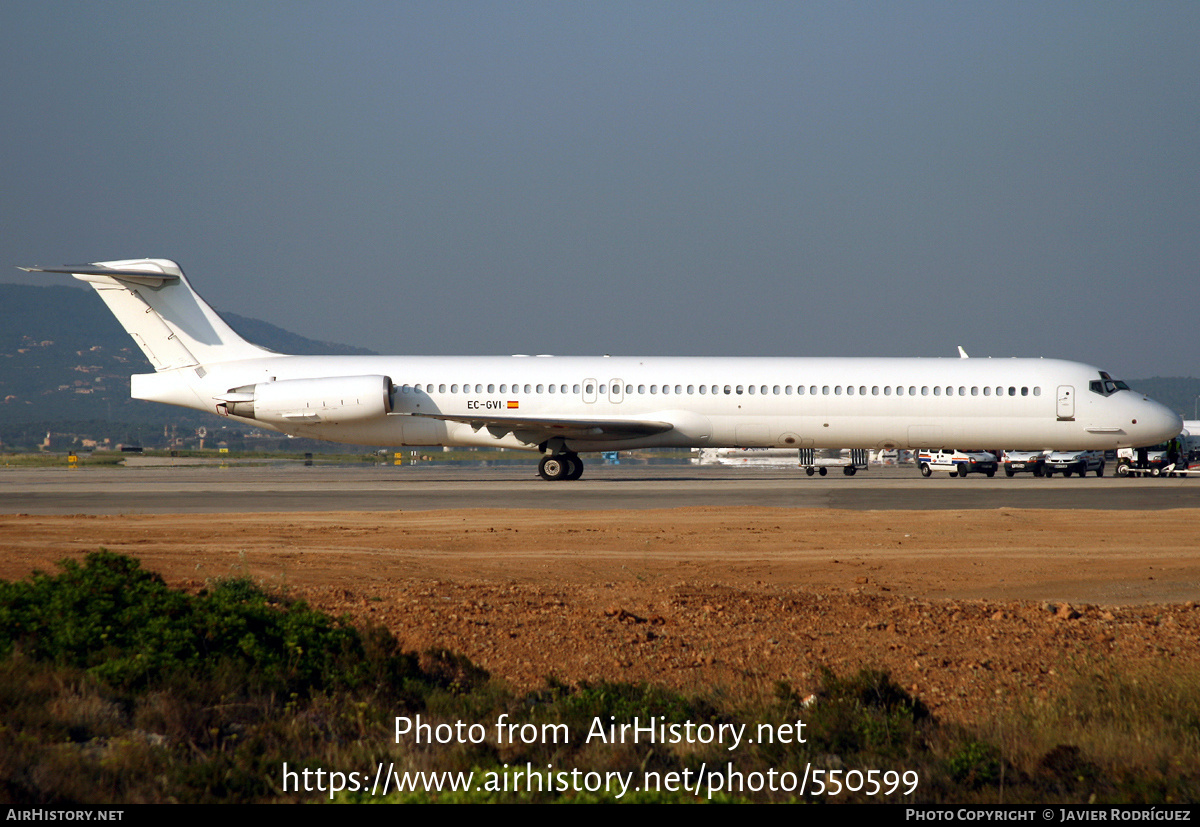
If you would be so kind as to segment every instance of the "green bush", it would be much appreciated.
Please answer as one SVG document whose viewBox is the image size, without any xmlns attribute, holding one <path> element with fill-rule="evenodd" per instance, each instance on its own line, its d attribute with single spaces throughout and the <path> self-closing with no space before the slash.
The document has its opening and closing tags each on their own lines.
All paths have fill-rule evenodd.
<svg viewBox="0 0 1200 827">
<path fill-rule="evenodd" d="M 159 575 L 142 570 L 137 560 L 102 550 L 88 554 L 83 565 L 64 560 L 59 576 L 37 573 L 28 581 L 0 584 L 0 657 L 17 652 L 30 659 L 84 669 L 114 687 L 143 687 L 179 670 L 195 680 L 229 673 L 231 665 L 244 675 L 248 687 L 261 690 L 306 694 L 319 689 L 356 686 L 365 682 L 400 681 L 417 673 L 415 659 L 376 641 L 374 649 L 383 657 L 368 661 L 362 635 L 348 624 L 311 609 L 305 603 L 271 597 L 247 579 L 228 580 L 194 597 L 169 589 Z"/>
</svg>

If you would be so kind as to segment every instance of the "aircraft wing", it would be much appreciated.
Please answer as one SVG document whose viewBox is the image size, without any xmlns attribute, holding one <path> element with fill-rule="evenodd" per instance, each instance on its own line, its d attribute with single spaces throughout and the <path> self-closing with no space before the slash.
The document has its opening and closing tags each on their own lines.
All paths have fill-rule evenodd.
<svg viewBox="0 0 1200 827">
<path fill-rule="evenodd" d="M 597 440 L 626 438 L 652 435 L 671 430 L 675 426 L 670 422 L 645 420 L 532 417 L 520 417 L 482 414 L 468 415 L 415 413 L 411 416 L 466 423 L 476 430 L 485 428 L 498 438 L 510 433 L 526 435 L 531 434 L 538 435 L 526 441 L 539 442 L 544 438 L 554 437 Z"/>
</svg>

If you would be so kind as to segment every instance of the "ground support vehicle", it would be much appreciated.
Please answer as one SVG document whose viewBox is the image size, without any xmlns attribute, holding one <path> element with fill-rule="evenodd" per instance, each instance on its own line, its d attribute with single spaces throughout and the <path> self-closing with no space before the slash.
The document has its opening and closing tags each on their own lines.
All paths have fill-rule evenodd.
<svg viewBox="0 0 1200 827">
<path fill-rule="evenodd" d="M 952 449 L 922 449 L 917 456 L 917 467 L 922 476 L 929 477 L 933 471 L 946 471 L 952 476 L 964 477 L 971 473 L 981 473 L 993 478 L 998 467 L 996 455 L 982 451 L 963 451 Z"/>
<path fill-rule="evenodd" d="M 1057 451 L 1049 453 L 1045 460 L 1044 474 L 1048 477 L 1060 472 L 1066 478 L 1076 473 L 1081 477 L 1085 476 L 1088 471 L 1094 471 L 1097 476 L 1103 476 L 1105 465 L 1103 452 L 1095 451 Z"/>
<path fill-rule="evenodd" d="M 867 449 L 823 449 L 801 448 L 798 452 L 800 467 L 804 468 L 806 474 L 811 476 L 817 473 L 823 476 L 827 474 L 830 468 L 841 468 L 845 476 L 852 476 L 859 470 L 865 470 L 868 466 L 868 459 L 869 453 Z"/>
<path fill-rule="evenodd" d="M 1003 455 L 1003 464 L 1005 475 L 1012 478 L 1016 473 L 1031 473 L 1035 476 L 1040 477 L 1044 475 L 1046 453 L 1041 451 L 1006 451 Z"/>
<path fill-rule="evenodd" d="M 1200 457 L 1200 421 L 1185 421 L 1183 430 L 1177 437 L 1160 444 L 1135 449 L 1129 448 L 1119 449 L 1116 470 L 1117 476 L 1153 476 L 1174 475 L 1185 476 L 1200 473 L 1200 468 L 1194 469 L 1190 467 L 1191 463 Z"/>
<path fill-rule="evenodd" d="M 1200 476 L 1200 466 L 1186 467 L 1182 465 L 1170 464 L 1148 468 L 1141 468 L 1128 464 L 1119 463 L 1116 469 L 1117 476 L 1148 476 L 1152 477 L 1183 476 Z"/>
</svg>

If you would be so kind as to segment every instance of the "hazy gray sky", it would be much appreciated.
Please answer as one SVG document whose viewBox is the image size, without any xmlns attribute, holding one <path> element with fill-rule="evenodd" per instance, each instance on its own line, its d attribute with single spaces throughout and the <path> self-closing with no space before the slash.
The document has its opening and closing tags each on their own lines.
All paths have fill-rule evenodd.
<svg viewBox="0 0 1200 827">
<path fill-rule="evenodd" d="M 62 284 L 65 277 L 31 277 L 10 268 L 158 255 L 176 259 L 210 303 L 309 335 L 393 353 L 511 353 L 717 355 L 952 355 L 960 343 L 974 356 L 1046 355 L 1085 360 L 1125 376 L 1200 375 L 1196 308 L 1200 234 L 1200 2 L 685 2 L 73 2 L 0 0 L 0 164 L 0 281 Z"/>
</svg>

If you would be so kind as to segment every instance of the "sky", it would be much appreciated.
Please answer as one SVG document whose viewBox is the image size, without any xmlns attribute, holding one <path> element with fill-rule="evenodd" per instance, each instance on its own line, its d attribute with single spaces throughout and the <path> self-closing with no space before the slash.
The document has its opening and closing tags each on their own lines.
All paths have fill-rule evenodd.
<svg viewBox="0 0 1200 827">
<path fill-rule="evenodd" d="M 1077 359 L 1125 377 L 1200 375 L 1200 337 L 1194 332 L 1200 246 L 1200 3 L 1188 2 L 471 2 L 172 2 L 0 0 L 0 282 L 69 283 L 68 276 L 25 275 L 14 268 L 153 256 L 175 259 L 210 304 L 309 336 L 395 354 L 508 354 L 903 356 L 1040 356 Z"/>
</svg>

